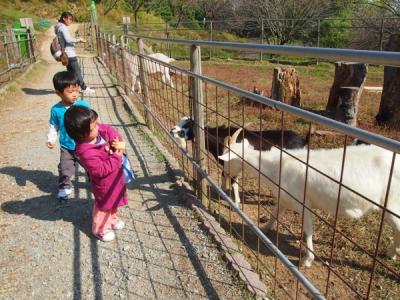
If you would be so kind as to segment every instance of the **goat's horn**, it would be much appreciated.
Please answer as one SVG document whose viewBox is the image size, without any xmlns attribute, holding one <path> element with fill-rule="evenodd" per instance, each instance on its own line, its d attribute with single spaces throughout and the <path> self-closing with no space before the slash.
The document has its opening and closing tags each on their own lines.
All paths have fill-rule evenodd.
<svg viewBox="0 0 400 300">
<path fill-rule="evenodd" d="M 229 140 L 229 144 L 237 143 L 236 142 L 237 138 L 242 130 L 242 128 L 238 128 L 235 133 L 231 136 Z"/>
</svg>

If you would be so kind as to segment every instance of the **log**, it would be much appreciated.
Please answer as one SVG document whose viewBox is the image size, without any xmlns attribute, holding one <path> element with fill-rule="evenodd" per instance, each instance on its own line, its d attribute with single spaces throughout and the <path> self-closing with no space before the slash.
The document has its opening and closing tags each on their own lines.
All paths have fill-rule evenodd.
<svg viewBox="0 0 400 300">
<path fill-rule="evenodd" d="M 357 120 L 358 106 L 367 74 L 367 67 L 365 64 L 348 62 L 335 62 L 335 74 L 334 81 L 331 88 L 327 106 L 326 109 L 327 115 L 337 120 L 353 126 L 357 126 Z"/>
<path fill-rule="evenodd" d="M 285 68 L 280 67 L 276 67 L 273 72 L 273 76 L 271 92 L 271 98 L 281 102 L 289 104 L 295 106 L 300 106 L 301 94 L 299 78 L 295 69 L 291 67 Z"/>
<path fill-rule="evenodd" d="M 392 67 L 385 66 L 384 71 L 384 80 L 382 93 L 380 105 L 378 113 L 375 118 L 378 125 L 386 126 L 390 128 L 400 128 L 400 68 Z M 391 51 L 400 52 L 400 34 L 392 34 L 389 39 L 387 46 L 385 48 L 386 51 Z"/>
</svg>

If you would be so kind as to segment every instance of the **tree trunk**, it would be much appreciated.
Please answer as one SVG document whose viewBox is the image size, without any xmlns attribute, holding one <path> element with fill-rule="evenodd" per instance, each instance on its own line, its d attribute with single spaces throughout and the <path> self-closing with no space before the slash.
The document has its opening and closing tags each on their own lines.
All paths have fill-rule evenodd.
<svg viewBox="0 0 400 300">
<path fill-rule="evenodd" d="M 357 119 L 358 105 L 360 97 L 361 96 L 367 73 L 367 67 L 365 64 L 348 62 L 335 62 L 335 77 L 330 92 L 328 103 L 326 109 L 328 115 L 337 120 L 356 127 Z"/>
<path fill-rule="evenodd" d="M 384 69 L 384 82 L 379 111 L 376 117 L 376 121 L 378 125 L 384 125 L 390 128 L 399 128 L 400 122 L 400 68 L 386 66 Z M 389 41 L 385 50 L 388 51 L 393 51 L 400 52 L 400 34 L 392 34 L 389 39 Z"/>
<path fill-rule="evenodd" d="M 293 68 L 287 68 L 275 67 L 273 73 L 273 78 L 271 92 L 271 98 L 281 102 L 289 104 L 295 106 L 300 106 L 301 94 L 299 79 L 296 70 Z"/>
</svg>

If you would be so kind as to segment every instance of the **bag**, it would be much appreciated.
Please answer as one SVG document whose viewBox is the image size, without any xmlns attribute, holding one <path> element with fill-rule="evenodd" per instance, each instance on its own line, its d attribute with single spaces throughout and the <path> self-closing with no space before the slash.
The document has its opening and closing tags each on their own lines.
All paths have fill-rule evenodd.
<svg viewBox="0 0 400 300">
<path fill-rule="evenodd" d="M 64 50 L 62 48 L 57 35 L 53 40 L 50 46 L 50 50 L 51 54 L 56 61 L 61 62 L 65 66 L 69 65 L 68 64 L 68 57 Z"/>
</svg>

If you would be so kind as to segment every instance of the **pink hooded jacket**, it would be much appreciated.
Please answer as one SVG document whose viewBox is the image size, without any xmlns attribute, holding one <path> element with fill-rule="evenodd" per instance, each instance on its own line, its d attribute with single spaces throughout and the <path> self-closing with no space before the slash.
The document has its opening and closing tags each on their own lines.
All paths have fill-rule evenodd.
<svg viewBox="0 0 400 300">
<path fill-rule="evenodd" d="M 103 124 L 97 123 L 99 127 L 99 135 L 107 142 L 103 145 L 84 143 L 77 143 L 75 152 L 81 164 L 88 173 L 89 178 L 97 207 L 102 210 L 108 210 L 122 206 L 127 205 L 127 190 L 123 171 L 121 167 L 122 163 L 122 157 L 114 153 L 110 155 L 104 148 L 109 145 L 113 138 L 118 137 L 121 141 L 121 138 L 117 131 L 111 126 Z"/>
</svg>

